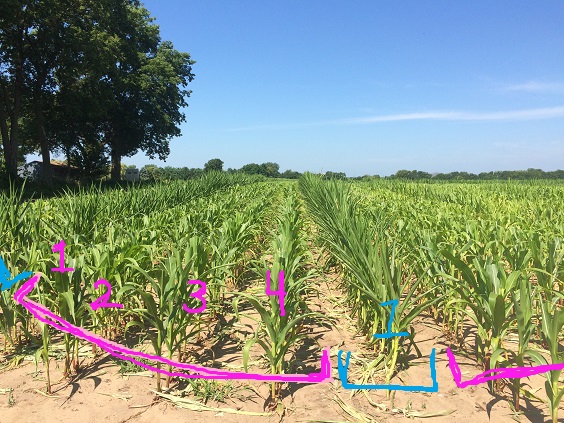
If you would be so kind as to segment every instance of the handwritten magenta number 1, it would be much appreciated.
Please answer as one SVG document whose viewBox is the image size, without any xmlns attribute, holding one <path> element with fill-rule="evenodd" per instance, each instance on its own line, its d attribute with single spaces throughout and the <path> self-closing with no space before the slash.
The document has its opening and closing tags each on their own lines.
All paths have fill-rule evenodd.
<svg viewBox="0 0 564 423">
<path fill-rule="evenodd" d="M 199 299 L 203 304 L 199 307 L 194 309 L 190 308 L 184 303 L 183 308 L 187 313 L 196 314 L 205 311 L 207 304 L 205 297 L 207 288 L 206 283 L 198 280 L 190 280 L 186 283 L 193 285 L 198 285 L 201 287 L 195 292 L 191 292 L 190 296 L 196 299 Z"/>
<path fill-rule="evenodd" d="M 59 258 L 60 266 L 57 268 L 52 268 L 51 270 L 55 272 L 62 272 L 60 273 L 74 271 L 74 268 L 64 268 L 64 250 L 66 245 L 63 239 L 58 243 L 53 245 L 52 249 L 53 253 L 59 251 Z"/>
</svg>

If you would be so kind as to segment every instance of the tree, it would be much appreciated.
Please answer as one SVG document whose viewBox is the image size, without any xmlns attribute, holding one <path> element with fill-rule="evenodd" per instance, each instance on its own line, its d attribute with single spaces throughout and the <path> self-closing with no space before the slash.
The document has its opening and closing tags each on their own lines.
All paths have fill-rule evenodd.
<svg viewBox="0 0 564 423">
<path fill-rule="evenodd" d="M 284 172 L 280 175 L 284 178 L 291 179 L 297 179 L 302 175 L 298 172 L 289 169 Z"/>
<path fill-rule="evenodd" d="M 276 163 L 270 162 L 265 163 L 261 164 L 261 171 L 260 173 L 267 177 L 278 177 L 279 175 L 279 165 Z"/>
<path fill-rule="evenodd" d="M 432 175 L 430 173 L 414 170 L 410 171 L 406 170 L 399 170 L 396 174 L 391 176 L 392 178 L 403 179 L 415 180 L 424 179 L 431 179 Z"/>
<path fill-rule="evenodd" d="M 185 88 L 194 78 L 191 67 L 194 63 L 188 53 L 177 52 L 170 42 L 161 40 L 158 26 L 153 23 L 148 11 L 135 0 L 0 0 L 0 127 L 5 167 L 12 176 L 16 175 L 17 159 L 22 143 L 20 127 L 22 123 L 35 130 L 25 141 L 34 151 L 41 151 L 45 168 L 43 174 L 48 183 L 50 152 L 58 150 L 78 163 L 87 159 L 80 154 L 110 154 L 112 163 L 112 179 L 120 179 L 121 158 L 142 151 L 152 158 L 166 159 L 169 153 L 169 141 L 180 134 L 179 124 L 186 120 L 182 111 L 191 92 Z"/>
<path fill-rule="evenodd" d="M 102 62 L 106 65 L 102 67 L 92 62 L 88 86 L 94 87 L 95 98 L 103 113 L 96 125 L 102 141 L 108 148 L 111 157 L 112 171 L 111 176 L 114 180 L 119 179 L 121 158 L 134 155 L 141 149 L 152 159 L 157 158 L 165 160 L 170 152 L 169 141 L 180 134 L 179 124 L 186 121 L 181 109 L 187 106 L 186 98 L 192 93 L 185 88 L 194 78 L 191 66 L 195 63 L 188 53 L 181 53 L 174 49 L 171 42 L 161 41 L 158 26 L 153 24 L 149 11 L 133 0 L 107 1 L 100 12 L 104 26 L 95 26 L 92 30 L 104 41 Z"/>
<path fill-rule="evenodd" d="M 170 152 L 169 140 L 180 135 L 179 124 L 185 121 L 185 115 L 179 111 L 187 105 L 186 99 L 191 92 L 183 88 L 194 79 L 190 66 L 196 62 L 191 60 L 189 54 L 176 51 L 170 42 L 162 42 L 157 48 L 155 53 L 142 58 L 140 65 L 136 73 L 121 75 L 117 78 L 124 78 L 123 88 L 116 93 L 116 113 L 111 113 L 104 142 L 111 148 L 112 170 L 119 167 L 120 157 L 133 155 L 142 149 L 151 159 L 157 157 L 164 161 Z M 117 177 L 112 172 L 112 178 Z"/>
<path fill-rule="evenodd" d="M 342 180 L 346 179 L 346 174 L 343 172 L 335 172 L 329 171 L 324 174 L 323 179 L 338 179 Z"/>
<path fill-rule="evenodd" d="M 217 158 L 208 161 L 204 166 L 204 170 L 205 172 L 212 171 L 222 171 L 224 162 L 221 160 Z"/>
<path fill-rule="evenodd" d="M 152 182 L 161 180 L 161 176 L 162 174 L 161 169 L 159 169 L 157 165 L 151 164 L 149 164 L 142 167 L 139 172 L 140 180 L 145 181 L 152 181 Z"/>
<path fill-rule="evenodd" d="M 103 150 L 104 146 L 98 143 L 96 144 L 86 144 L 80 147 L 80 150 L 73 151 L 70 158 L 72 163 L 79 169 L 79 177 L 84 180 L 95 180 L 107 176 L 108 172 L 109 164 L 107 157 Z"/>
<path fill-rule="evenodd" d="M 259 174 L 263 175 L 267 177 L 280 177 L 279 168 L 279 164 L 272 162 L 267 162 L 261 164 L 251 163 L 243 166 L 239 171 L 249 174 Z"/>
<path fill-rule="evenodd" d="M 249 174 L 260 174 L 261 172 L 261 166 L 258 164 L 254 163 L 250 163 L 243 166 L 240 170 L 241 172 Z"/>
<path fill-rule="evenodd" d="M 0 3 L 1 12 L 0 17 L 0 133 L 2 140 L 5 169 L 8 175 L 15 178 L 17 174 L 17 158 L 20 139 L 20 122 L 26 86 L 24 66 L 29 49 L 25 39 L 31 23 L 31 12 L 22 1 L 9 1 L 5 0 Z"/>
</svg>

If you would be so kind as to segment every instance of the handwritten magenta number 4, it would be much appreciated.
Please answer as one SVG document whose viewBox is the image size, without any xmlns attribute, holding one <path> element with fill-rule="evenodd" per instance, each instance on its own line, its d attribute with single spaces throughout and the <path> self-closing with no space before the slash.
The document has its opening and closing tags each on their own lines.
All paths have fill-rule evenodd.
<svg viewBox="0 0 564 423">
<path fill-rule="evenodd" d="M 190 308 L 184 303 L 183 308 L 187 313 L 196 314 L 205 311 L 207 304 L 206 300 L 204 297 L 206 294 L 206 283 L 198 280 L 190 280 L 186 283 L 193 285 L 198 285 L 201 287 L 196 291 L 191 293 L 190 296 L 201 301 L 202 305 L 199 307 L 194 309 Z"/>
<path fill-rule="evenodd" d="M 282 269 L 279 273 L 279 279 L 278 288 L 275 292 L 271 288 L 271 273 L 269 269 L 266 274 L 266 295 L 271 296 L 278 296 L 280 309 L 280 316 L 285 316 L 285 311 L 284 304 L 286 293 L 284 289 L 284 272 Z"/>
</svg>

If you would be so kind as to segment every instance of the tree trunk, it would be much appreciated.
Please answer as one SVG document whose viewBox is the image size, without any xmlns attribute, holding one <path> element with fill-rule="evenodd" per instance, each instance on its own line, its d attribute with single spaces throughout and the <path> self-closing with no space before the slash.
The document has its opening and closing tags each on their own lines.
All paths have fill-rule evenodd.
<svg viewBox="0 0 564 423">
<path fill-rule="evenodd" d="M 36 133 L 41 149 L 43 165 L 42 168 L 42 181 L 45 186 L 50 187 L 53 185 L 51 161 L 49 145 L 45 130 L 43 108 L 42 109 L 41 93 L 37 93 L 35 100 L 35 117 Z"/>
<path fill-rule="evenodd" d="M 2 80 L 1 93 L 2 107 L 6 109 L 2 113 L 2 117 L 4 125 L 8 117 L 10 122 L 10 129 L 8 135 L 8 128 L 4 126 L 2 129 L 2 136 L 4 159 L 4 163 L 8 174 L 13 178 L 17 178 L 17 157 L 19 137 L 19 122 L 24 84 L 23 55 L 23 40 L 18 40 L 17 45 L 18 57 L 18 62 L 15 69 L 15 77 L 13 83 L 13 103 L 10 109 L 10 100 L 7 87 Z M 19 28 L 21 34 L 24 28 Z"/>
<path fill-rule="evenodd" d="M 3 150 L 6 151 L 6 147 L 9 146 L 9 135 L 7 121 L 7 110 L 4 109 L 7 104 L 7 102 L 5 86 L 2 83 L 2 89 L 0 92 L 0 135 L 2 139 Z"/>
<path fill-rule="evenodd" d="M 2 87 L 2 112 L 0 112 L 0 120 L 2 120 L 1 130 L 3 147 L 4 163 L 8 174 L 14 178 L 17 176 L 17 152 L 19 136 L 19 124 L 18 126 L 19 113 L 21 102 L 21 94 L 18 89 L 19 84 L 15 84 L 14 100 L 12 110 L 9 109 L 4 112 L 4 105 L 8 105 L 9 102 L 7 90 L 5 86 Z M 9 116 L 10 128 L 8 129 L 6 122 Z"/>
<path fill-rule="evenodd" d="M 121 156 L 118 151 L 114 148 L 112 148 L 111 153 L 111 180 L 114 181 L 120 181 L 121 179 Z"/>
<path fill-rule="evenodd" d="M 9 141 L 9 134 L 8 130 L 6 114 L 4 108 L 4 104 L 0 104 L 0 135 L 2 139 L 3 152 L 3 163 L 5 163 L 6 155 L 6 150 L 10 144 Z"/>
<path fill-rule="evenodd" d="M 16 178 L 17 176 L 17 155 L 19 136 L 19 121 L 18 123 L 19 113 L 13 112 L 10 121 L 11 126 L 10 130 L 10 134 L 7 141 L 4 145 L 4 155 L 6 170 L 11 177 Z"/>
</svg>

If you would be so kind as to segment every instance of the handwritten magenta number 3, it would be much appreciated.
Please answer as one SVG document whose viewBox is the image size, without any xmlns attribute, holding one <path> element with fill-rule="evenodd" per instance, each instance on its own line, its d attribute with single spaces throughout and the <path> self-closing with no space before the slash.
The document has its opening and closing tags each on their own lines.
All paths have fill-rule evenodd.
<svg viewBox="0 0 564 423">
<path fill-rule="evenodd" d="M 198 280 L 190 280 L 186 283 L 193 285 L 198 285 L 201 287 L 196 291 L 191 293 L 190 296 L 201 301 L 202 305 L 199 307 L 194 309 L 190 308 L 184 303 L 183 308 L 187 313 L 196 314 L 205 311 L 207 304 L 206 299 L 203 297 L 206 295 L 206 291 L 207 287 L 206 283 Z"/>
</svg>

